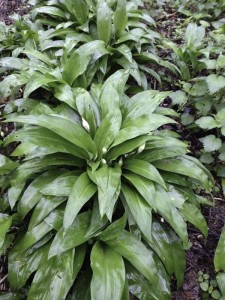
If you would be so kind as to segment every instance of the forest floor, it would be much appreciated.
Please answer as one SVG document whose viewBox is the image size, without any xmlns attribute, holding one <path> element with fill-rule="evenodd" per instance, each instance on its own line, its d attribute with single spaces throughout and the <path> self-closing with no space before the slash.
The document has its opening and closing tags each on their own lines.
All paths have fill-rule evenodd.
<svg viewBox="0 0 225 300">
<path fill-rule="evenodd" d="M 189 225 L 189 236 L 192 247 L 186 253 L 187 264 L 183 286 L 178 291 L 176 288 L 176 283 L 172 284 L 173 296 L 173 300 L 199 300 L 203 299 L 201 289 L 199 285 L 198 276 L 199 278 L 198 272 L 201 271 L 209 276 L 212 280 L 215 276 L 213 261 L 215 251 L 225 219 L 225 200 L 220 191 L 215 199 L 216 206 L 212 207 L 208 206 L 203 209 L 203 213 L 207 221 L 209 230 L 209 234 L 206 240 L 201 233 L 193 227 Z M 8 24 L 12 23 L 12 19 L 10 17 L 13 13 L 24 14 L 29 10 L 29 6 L 24 4 L 21 0 L 0 0 L 0 20 Z M 158 22 L 158 28 L 159 32 L 168 37 L 171 37 L 174 30 L 180 17 L 174 10 L 169 7 L 165 7 L 165 10 Z M 6 257 L 0 257 L 0 291 L 4 291 L 8 289 L 7 280 L 7 276 Z M 195 137 L 189 135 L 188 140 L 192 142 L 192 149 L 195 150 Z M 5 132 L 6 136 L 9 132 Z"/>
</svg>

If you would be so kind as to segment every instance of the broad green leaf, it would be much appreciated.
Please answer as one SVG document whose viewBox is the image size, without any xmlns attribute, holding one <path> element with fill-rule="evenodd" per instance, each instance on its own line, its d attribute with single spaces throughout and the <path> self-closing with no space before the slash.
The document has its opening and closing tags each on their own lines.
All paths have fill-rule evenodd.
<svg viewBox="0 0 225 300">
<path fill-rule="evenodd" d="M 69 291 L 79 271 L 84 259 L 85 253 L 85 249 L 81 248 L 79 249 L 72 249 L 64 253 L 50 259 L 41 266 L 36 273 L 33 280 L 28 296 L 28 300 L 37 299 L 47 299 L 62 300 L 66 299 L 67 294 Z"/>
<path fill-rule="evenodd" d="M 155 197 L 156 209 L 159 214 L 169 223 L 183 242 L 186 249 L 188 246 L 188 239 L 187 226 L 186 222 L 185 222 L 177 209 L 174 205 L 171 199 L 171 198 L 168 194 L 160 185 L 156 185 L 156 193 Z"/>
<path fill-rule="evenodd" d="M 225 273 L 221 273 L 217 275 L 216 278 L 220 291 L 223 297 L 223 298 L 220 299 L 223 300 L 224 300 L 225 294 Z"/>
<path fill-rule="evenodd" d="M 179 90 L 177 91 L 172 93 L 168 96 L 172 99 L 172 103 L 175 105 L 183 105 L 187 102 L 188 98 L 185 92 L 181 90 Z"/>
<path fill-rule="evenodd" d="M 127 222 L 127 217 L 125 213 L 120 219 L 118 219 L 109 225 L 100 235 L 100 240 L 105 241 L 114 239 L 123 231 L 125 227 Z"/>
<path fill-rule="evenodd" d="M 65 197 L 58 197 L 46 196 L 42 196 L 39 202 L 36 206 L 31 217 L 28 230 L 30 230 L 40 223 L 43 219 L 57 207 L 63 203 L 66 199 Z"/>
<path fill-rule="evenodd" d="M 205 36 L 205 28 L 201 26 L 197 26 L 197 24 L 191 23 L 187 26 L 187 28 L 185 34 L 185 39 L 188 47 L 193 48 L 198 48 L 202 45 L 203 39 Z"/>
<path fill-rule="evenodd" d="M 48 257 L 50 258 L 54 256 L 59 255 L 64 252 L 70 249 L 72 249 L 82 244 L 91 238 L 89 237 L 91 236 L 85 236 L 86 233 L 89 227 L 91 215 L 90 211 L 86 212 L 85 212 L 78 215 L 73 223 L 69 229 L 65 232 L 64 228 L 63 227 L 59 230 L 54 239 L 50 248 Z"/>
<path fill-rule="evenodd" d="M 15 253 L 23 253 L 32 246 L 36 243 L 42 238 L 49 232 L 52 230 L 52 226 L 48 225 L 44 220 L 43 222 L 39 224 L 35 227 L 29 231 L 26 232 L 25 235 L 21 236 L 17 243 L 14 246 L 12 250 Z"/>
<path fill-rule="evenodd" d="M 127 154 L 137 149 L 141 146 L 145 144 L 145 143 L 149 138 L 149 136 L 141 136 L 127 141 L 110 149 L 106 156 L 106 160 L 108 161 L 113 160 L 117 158 L 121 155 Z"/>
<path fill-rule="evenodd" d="M 216 121 L 213 117 L 207 116 L 206 117 L 202 117 L 198 119 L 195 123 L 201 128 L 203 129 L 207 129 L 209 130 L 217 127 L 218 125 Z"/>
<path fill-rule="evenodd" d="M 171 299 L 171 297 L 168 293 L 163 295 L 162 293 L 155 288 L 150 285 L 148 280 L 129 263 L 127 261 L 125 266 L 126 268 L 129 290 L 131 294 L 136 296 L 138 300 L 139 299 L 148 300 L 148 299 L 155 300 L 159 300 L 157 299 L 163 300 L 167 300 Z M 127 298 L 130 299 L 130 298 L 131 297 Z"/>
<path fill-rule="evenodd" d="M 148 150 L 136 155 L 135 158 L 146 161 L 150 163 L 163 159 L 176 157 L 187 153 L 187 147 L 175 147 L 170 146 L 172 147 L 162 148 L 157 148 L 154 150 Z"/>
<path fill-rule="evenodd" d="M 150 246 L 157 254 L 162 261 L 166 269 L 169 274 L 175 273 L 178 282 L 178 286 L 182 286 L 181 285 L 183 281 L 184 273 L 186 265 L 185 254 L 181 241 L 176 235 L 173 230 L 164 228 L 157 220 L 153 220 L 152 225 L 152 241 L 148 242 Z"/>
<path fill-rule="evenodd" d="M 31 93 L 39 88 L 49 84 L 50 83 L 58 81 L 58 79 L 53 77 L 48 77 L 39 73 L 34 73 L 31 77 L 28 83 L 26 84 L 24 92 L 24 98 L 28 98 Z"/>
<path fill-rule="evenodd" d="M 78 21 L 81 25 L 85 23 L 88 19 L 88 15 L 89 11 L 88 6 L 85 1 L 81 0 L 77 0 L 73 2 L 72 3 L 73 7 L 74 7 L 73 11 Z M 71 1 L 67 1 L 67 3 L 71 3 Z"/>
<path fill-rule="evenodd" d="M 5 236 L 7 232 L 11 225 L 12 220 L 12 216 L 10 216 L 6 214 L 0 213 L 0 250 L 4 243 L 5 237 Z"/>
<path fill-rule="evenodd" d="M 93 137 L 97 127 L 99 125 L 100 121 L 100 114 L 97 106 L 95 102 L 89 93 L 83 89 L 79 88 L 80 89 L 77 89 L 75 94 L 76 96 L 76 105 L 80 115 L 88 122 L 90 135 Z"/>
<path fill-rule="evenodd" d="M 210 189 L 208 174 L 193 161 L 189 160 L 184 156 L 181 156 L 181 157 L 170 159 L 159 161 L 153 163 L 155 167 L 161 170 L 167 171 L 184 175 L 197 180 L 202 184 L 202 186 L 208 190 Z"/>
<path fill-rule="evenodd" d="M 119 110 L 115 112 L 117 113 L 111 114 L 107 114 L 100 126 L 97 130 L 94 137 L 94 141 L 98 150 L 98 157 L 101 157 L 104 152 L 107 151 L 111 144 L 112 144 L 120 129 L 122 118 L 120 111 Z"/>
<path fill-rule="evenodd" d="M 206 238 L 208 234 L 208 229 L 206 221 L 200 210 L 194 205 L 190 203 L 185 202 L 180 209 L 179 209 L 184 218 L 185 219 L 192 224 L 197 228 L 203 233 Z"/>
<path fill-rule="evenodd" d="M 105 1 L 100 1 L 98 2 L 97 17 L 97 28 L 99 40 L 103 40 L 107 45 L 109 43 L 111 36 L 112 26 L 111 13 L 111 9 L 110 9 Z"/>
<path fill-rule="evenodd" d="M 216 137 L 216 136 L 211 134 L 199 139 L 203 144 L 205 151 L 210 152 L 216 151 L 217 150 L 221 148 L 222 144 L 222 143 L 221 139 Z"/>
<path fill-rule="evenodd" d="M 124 0 L 118 0 L 117 3 L 116 10 L 114 15 L 114 19 L 115 35 L 116 39 L 120 37 L 125 30 L 127 24 L 128 16 L 127 18 L 126 7 L 126 1 Z"/>
<path fill-rule="evenodd" d="M 92 213 L 91 217 L 90 224 L 85 235 L 85 237 L 91 236 L 94 235 L 99 235 L 100 231 L 106 225 L 107 221 L 108 221 L 106 216 L 102 218 L 101 217 L 99 211 L 99 207 L 97 199 L 96 198 L 93 204 Z"/>
<path fill-rule="evenodd" d="M 58 176 L 60 175 L 60 171 L 59 171 L 53 170 L 55 171 L 49 171 L 39 176 L 34 180 L 33 180 L 24 192 L 19 202 L 18 207 L 18 212 L 23 216 L 21 217 L 25 217 L 30 210 L 40 201 L 42 196 L 40 192 L 40 190 L 51 182 Z"/>
<path fill-rule="evenodd" d="M 31 50 L 24 50 L 23 53 L 27 55 L 29 59 L 35 58 L 43 62 L 51 67 L 52 63 L 50 62 L 51 60 L 47 53 L 43 53 L 39 51 L 33 49 Z"/>
<path fill-rule="evenodd" d="M 40 190 L 41 193 L 45 195 L 60 196 L 69 196 L 76 181 L 80 173 L 79 171 L 70 171 L 63 174 L 44 186 L 44 188 Z"/>
<path fill-rule="evenodd" d="M 214 75 L 216 74 L 212 74 L 208 76 L 207 75 L 206 80 L 210 94 L 213 94 L 219 91 L 224 88 L 225 88 L 225 77 L 220 75 L 221 76 Z"/>
<path fill-rule="evenodd" d="M 225 225 L 224 227 L 220 236 L 220 237 L 216 250 L 214 258 L 214 265 L 217 272 L 220 270 L 225 271 L 225 263 L 224 256 L 225 238 Z"/>
<path fill-rule="evenodd" d="M 11 160 L 5 156 L 1 154 L 0 155 L 0 175 L 3 175 L 8 173 L 13 170 L 18 166 L 19 166 L 19 163 L 17 162 L 15 162 Z"/>
<path fill-rule="evenodd" d="M 104 165 L 96 171 L 91 173 L 89 171 L 89 175 L 92 181 L 93 179 L 98 188 L 98 194 L 99 210 L 101 218 L 106 214 L 109 209 L 111 205 L 111 203 L 116 192 L 121 179 L 121 168 L 117 165 L 114 167 L 109 167 L 106 165 Z M 117 198 L 119 195 L 118 193 Z"/>
<path fill-rule="evenodd" d="M 114 146 L 113 147 L 133 138 L 137 137 L 141 135 L 147 134 L 161 126 L 168 123 L 177 123 L 171 119 L 167 117 L 155 114 L 151 114 L 149 115 L 143 115 L 137 118 L 130 120 L 126 122 L 125 126 L 122 125 L 121 129 L 116 137 L 112 146 Z"/>
<path fill-rule="evenodd" d="M 89 179 L 87 172 L 85 172 L 79 176 L 76 181 L 69 196 L 66 206 L 64 216 L 63 226 L 67 231 L 74 221 L 77 215 L 81 209 L 90 198 L 96 193 L 97 189 L 96 185 Z"/>
<path fill-rule="evenodd" d="M 93 63 L 102 56 L 108 53 L 108 52 L 105 48 L 105 44 L 104 42 L 99 40 L 95 40 L 95 41 L 88 42 L 81 46 L 75 51 L 72 54 L 66 61 L 62 75 L 64 80 L 71 86 L 76 78 L 82 74 L 86 71 L 91 59 L 93 60 Z"/>
<path fill-rule="evenodd" d="M 123 95 L 125 89 L 125 85 L 128 79 L 129 75 L 129 70 L 126 70 L 122 69 L 117 71 L 112 75 L 108 78 L 106 80 L 104 84 L 104 87 L 111 86 L 115 87 L 117 91 L 118 92 L 120 97 Z"/>
<path fill-rule="evenodd" d="M 166 188 L 165 182 L 164 181 L 157 169 L 151 164 L 147 162 L 140 160 L 136 159 L 126 160 L 123 166 L 123 168 L 124 168 L 130 171 L 139 175 L 155 182 L 161 185 L 165 188 Z"/>
<path fill-rule="evenodd" d="M 122 191 L 123 195 L 136 223 L 141 231 L 148 241 L 152 240 L 151 230 L 152 224 L 152 210 L 151 208 L 145 200 L 136 192 L 131 187 L 130 189 L 127 185 L 123 184 L 122 187 Z"/>
<path fill-rule="evenodd" d="M 120 115 L 120 99 L 119 94 L 115 87 L 114 86 L 109 84 L 110 83 L 107 83 L 103 85 L 101 93 L 99 99 L 99 104 L 100 104 L 102 120 L 103 120 L 108 117 L 106 116 L 109 114 L 116 114 Z"/>
<path fill-rule="evenodd" d="M 135 237 L 129 233 L 124 230 L 114 239 L 105 241 L 105 243 L 109 246 L 120 255 L 126 259 L 142 274 L 148 279 L 149 285 L 163 294 L 170 294 L 168 280 L 165 270 L 163 273 L 165 276 L 162 276 L 161 269 L 163 269 L 162 265 L 158 264 L 155 260 L 154 256 L 151 250 L 147 249 L 144 244 Z"/>
<path fill-rule="evenodd" d="M 76 146 L 67 140 L 55 133 L 46 128 L 40 127 L 28 127 L 14 132 L 5 138 L 4 145 L 7 145 L 12 142 L 17 141 L 22 142 L 22 148 L 20 144 L 12 154 L 12 156 L 21 156 L 30 154 L 31 151 L 29 147 L 32 149 L 37 149 L 37 151 L 43 150 L 45 154 L 50 154 L 58 152 L 74 154 L 72 155 L 82 158 L 88 158 L 88 154 L 84 150 L 77 146 Z"/>
<path fill-rule="evenodd" d="M 22 70 L 28 68 L 28 60 L 26 59 L 22 59 L 14 57 L 5 57 L 0 59 L 0 66 L 7 69 L 11 69 Z"/>
<path fill-rule="evenodd" d="M 39 248 L 34 252 L 30 254 L 26 254 L 19 252 L 13 250 L 9 252 L 9 273 L 8 277 L 10 285 L 13 290 L 17 290 L 23 287 L 30 276 L 33 272 L 37 270 L 39 266 L 47 260 L 47 257 L 49 249 L 50 244 L 49 243 Z"/>
<path fill-rule="evenodd" d="M 64 138 L 69 141 L 73 144 L 85 150 L 90 154 L 95 152 L 95 146 L 92 140 L 88 134 L 85 129 L 75 122 L 73 122 L 66 118 L 58 115 L 44 115 L 34 116 L 36 115 L 25 116 L 21 115 L 21 116 L 14 117 L 12 116 L 7 118 L 7 122 L 18 122 L 31 124 L 46 128 L 50 130 Z"/>
<path fill-rule="evenodd" d="M 155 210 L 156 210 L 155 198 L 155 188 L 153 182 L 150 180 L 131 172 L 123 172 L 123 176 L 133 185 L 140 194 L 150 206 L 152 208 Z"/>
<path fill-rule="evenodd" d="M 66 17 L 64 12 L 60 9 L 56 7 L 52 6 L 43 6 L 35 8 L 32 12 L 32 17 L 35 18 L 37 14 L 47 14 L 57 17 L 65 18 Z"/>
<path fill-rule="evenodd" d="M 121 256 L 116 253 L 113 249 L 105 245 L 103 245 L 99 242 L 96 242 L 92 248 L 91 257 L 91 265 L 93 273 L 91 284 L 91 296 L 93 300 L 104 299 L 121 299 L 124 287 L 125 279 L 125 269 L 123 260 Z"/>
<path fill-rule="evenodd" d="M 149 91 L 144 91 L 137 94 L 131 98 L 129 100 L 126 104 L 125 111 L 123 114 L 123 118 L 127 121 L 122 124 L 125 126 L 126 122 L 131 119 L 137 118 L 148 113 L 149 115 L 152 114 L 159 105 L 170 93 L 171 92 L 160 92 L 152 90 L 147 90 Z"/>
</svg>

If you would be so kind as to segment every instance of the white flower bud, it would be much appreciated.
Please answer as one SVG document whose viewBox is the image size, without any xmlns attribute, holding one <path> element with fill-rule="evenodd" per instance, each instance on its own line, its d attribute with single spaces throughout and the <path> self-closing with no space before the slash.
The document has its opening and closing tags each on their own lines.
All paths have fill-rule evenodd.
<svg viewBox="0 0 225 300">
<path fill-rule="evenodd" d="M 90 128 L 88 122 L 84 119 L 82 117 L 82 126 L 87 130 L 85 131 L 90 132 Z"/>
<path fill-rule="evenodd" d="M 137 153 L 141 153 L 145 148 L 145 144 L 146 146 L 145 142 L 144 144 L 138 147 Z"/>
<path fill-rule="evenodd" d="M 106 154 L 107 153 L 107 149 L 108 148 L 104 147 L 102 149 L 103 154 Z"/>
<path fill-rule="evenodd" d="M 122 166 L 123 165 L 123 161 L 122 157 L 121 157 L 118 163 L 119 166 Z"/>
<path fill-rule="evenodd" d="M 101 162 L 106 165 L 107 163 L 108 162 L 104 159 L 101 159 Z"/>
</svg>

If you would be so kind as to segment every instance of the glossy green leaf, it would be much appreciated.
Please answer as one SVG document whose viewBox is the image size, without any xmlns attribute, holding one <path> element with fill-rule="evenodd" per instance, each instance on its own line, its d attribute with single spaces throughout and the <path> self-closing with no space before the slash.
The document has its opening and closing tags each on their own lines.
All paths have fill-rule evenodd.
<svg viewBox="0 0 225 300">
<path fill-rule="evenodd" d="M 90 211 L 87 212 L 85 212 L 78 215 L 73 223 L 69 229 L 65 232 L 64 228 L 63 227 L 59 230 L 54 239 L 51 246 L 49 253 L 49 258 L 50 258 L 56 255 L 59 255 L 64 252 L 70 249 L 72 249 L 82 244 L 91 238 L 88 236 L 84 237 L 88 229 L 90 223 L 91 213 Z"/>
<path fill-rule="evenodd" d="M 127 217 L 126 214 L 122 215 L 124 216 L 110 224 L 100 235 L 100 239 L 103 241 L 111 240 L 116 238 L 121 232 L 122 231 L 123 231 L 125 227 L 127 222 Z"/>
<path fill-rule="evenodd" d="M 154 185 L 152 181 L 137 174 L 130 172 L 123 172 L 123 176 L 133 185 L 140 194 L 150 206 L 152 208 L 155 210 L 156 210 L 155 198 L 155 189 Z"/>
<path fill-rule="evenodd" d="M 9 228 L 10 228 L 12 220 L 12 217 L 6 214 L 0 213 L 0 250 L 2 246 L 3 246 L 5 238 L 6 233 L 7 233 Z"/>
<path fill-rule="evenodd" d="M 106 216 L 102 218 L 101 217 L 99 211 L 99 207 L 97 199 L 96 198 L 93 204 L 92 213 L 91 217 L 90 224 L 85 235 L 85 237 L 86 237 L 94 235 L 93 236 L 99 235 L 100 231 L 103 229 L 106 224 L 108 220 Z"/>
<path fill-rule="evenodd" d="M 76 105 L 80 115 L 88 122 L 90 135 L 93 137 L 97 127 L 99 125 L 100 121 L 99 111 L 97 106 L 95 102 L 91 96 L 88 92 L 80 88 L 76 90 Z"/>
<path fill-rule="evenodd" d="M 225 273 L 221 273 L 216 276 L 216 280 L 217 280 L 220 291 L 223 297 L 223 298 L 220 299 L 223 300 L 224 300 L 225 294 Z"/>
<path fill-rule="evenodd" d="M 220 236 L 220 237 L 216 250 L 214 258 L 214 264 L 216 271 L 222 270 L 225 271 L 225 263 L 224 256 L 225 238 L 225 225 L 224 227 Z"/>
<path fill-rule="evenodd" d="M 18 162 L 14 162 L 5 156 L 1 154 L 0 155 L 0 175 L 6 174 L 13 170 L 18 166 L 19 166 L 19 163 Z"/>
<path fill-rule="evenodd" d="M 73 11 L 78 21 L 81 25 L 85 23 L 87 21 L 88 17 L 88 13 L 89 11 L 88 6 L 85 1 L 81 0 L 77 0 L 77 1 L 72 2 L 74 9 Z M 71 1 L 66 1 L 69 2 Z"/>
<path fill-rule="evenodd" d="M 118 110 L 115 114 L 110 114 L 106 115 L 99 128 L 98 128 L 94 137 L 94 141 L 97 147 L 98 151 L 98 156 L 101 157 L 104 151 L 108 149 L 113 142 L 120 129 L 122 118 L 121 114 Z"/>
<path fill-rule="evenodd" d="M 118 39 L 125 30 L 127 23 L 127 19 L 128 19 L 126 11 L 126 1 L 124 0 L 118 0 L 116 10 L 114 15 L 114 19 L 115 35 Z"/>
<path fill-rule="evenodd" d="M 141 146 L 145 144 L 145 143 L 149 138 L 149 136 L 142 136 L 123 142 L 123 143 L 111 148 L 108 153 L 107 152 L 106 158 L 108 161 L 113 160 L 117 158 L 121 155 L 127 154 L 133 151 L 138 149 Z"/>
<path fill-rule="evenodd" d="M 184 218 L 185 219 L 192 224 L 197 228 L 203 233 L 206 238 L 208 234 L 208 227 L 205 219 L 200 210 L 194 205 L 190 203 L 185 202 L 180 209 L 179 209 Z"/>
<path fill-rule="evenodd" d="M 155 182 L 161 185 L 165 188 L 166 188 L 165 182 L 164 181 L 157 169 L 151 164 L 147 162 L 141 160 L 135 159 L 131 159 L 133 160 L 127 160 L 122 167 L 130 171 Z"/>
<path fill-rule="evenodd" d="M 41 200 L 41 195 L 40 191 L 44 186 L 48 184 L 52 181 L 58 176 L 60 175 L 60 171 L 59 171 L 53 170 L 55 171 L 49 171 L 39 176 L 33 181 L 31 183 L 24 192 L 19 202 L 18 207 L 18 211 L 24 218 L 30 210 Z"/>
<path fill-rule="evenodd" d="M 169 92 L 160 92 L 152 90 L 148 90 L 137 94 L 131 98 L 129 100 L 126 104 L 126 107 L 123 114 L 124 119 L 127 121 L 131 119 L 137 118 L 141 116 L 146 114 L 146 110 L 148 114 L 152 114 L 159 105 L 169 94 Z"/>
<path fill-rule="evenodd" d="M 39 88 L 49 84 L 50 83 L 58 81 L 58 79 L 53 77 L 49 77 L 42 75 L 39 73 L 34 73 L 31 77 L 29 82 L 26 84 L 24 92 L 24 98 L 28 98 L 31 93 Z"/>
<path fill-rule="evenodd" d="M 87 173 L 88 172 L 85 172 L 79 176 L 76 181 L 69 196 L 66 206 L 64 216 L 63 226 L 67 231 L 74 221 L 77 215 L 81 209 L 90 198 L 96 193 L 97 189 L 96 185 L 91 181 Z"/>
<path fill-rule="evenodd" d="M 122 295 L 124 287 L 125 279 L 125 269 L 123 260 L 121 256 L 119 255 L 111 248 L 98 242 L 96 242 L 92 249 L 91 256 L 91 264 L 93 275 L 91 283 L 91 297 L 93 300 L 104 299 L 120 299 Z"/>
<path fill-rule="evenodd" d="M 168 123 L 174 123 L 176 122 L 167 117 L 155 114 L 150 114 L 152 115 L 143 115 L 137 118 L 130 120 L 126 122 L 126 126 L 122 126 L 120 131 L 116 137 L 112 146 L 115 146 L 133 138 L 137 137 L 141 135 L 147 134 L 161 126 Z"/>
<path fill-rule="evenodd" d="M 45 195 L 60 196 L 69 196 L 76 181 L 80 173 L 79 171 L 69 171 L 64 173 L 49 183 L 44 185 L 44 188 L 41 189 L 40 192 Z"/>
<path fill-rule="evenodd" d="M 33 280 L 28 296 L 28 300 L 37 299 L 48 299 L 61 300 L 66 299 L 67 294 L 71 287 L 84 260 L 85 250 L 80 248 L 80 250 L 74 249 L 70 250 L 50 259 L 41 266 L 36 273 Z"/>
<path fill-rule="evenodd" d="M 32 12 L 32 16 L 35 17 L 36 15 L 41 13 L 42 14 L 47 14 L 52 15 L 58 17 L 65 18 L 65 13 L 60 9 L 56 7 L 52 6 L 40 6 L 42 7 L 35 8 Z"/>
<path fill-rule="evenodd" d="M 151 285 L 147 279 L 133 267 L 130 263 L 126 262 L 126 269 L 129 288 L 130 293 L 134 295 L 139 299 L 148 300 L 148 299 L 155 300 L 161 299 L 164 300 L 168 300 L 172 297 L 168 294 L 163 294 Z M 127 298 L 130 299 L 130 298 L 131 297 Z"/>
<path fill-rule="evenodd" d="M 21 143 L 12 154 L 12 156 L 20 156 L 27 155 L 31 152 L 29 148 L 30 146 L 38 151 L 42 150 L 46 156 L 48 154 L 57 153 L 55 152 L 69 153 L 80 158 L 88 158 L 88 154 L 84 150 L 77 146 L 76 146 L 67 140 L 55 133 L 51 131 L 46 128 L 40 127 L 27 127 L 12 133 L 4 140 L 4 145 L 7 145 L 12 142 L 17 141 L 23 142 L 21 146 Z M 23 146 L 23 148 L 20 147 Z"/>
<path fill-rule="evenodd" d="M 186 267 L 185 254 L 181 241 L 176 235 L 173 230 L 165 227 L 157 221 L 153 219 L 152 226 L 152 241 L 148 242 L 150 246 L 157 254 L 163 263 L 166 269 L 169 274 L 175 273 L 177 280 L 178 286 L 181 286 L 183 280 L 185 268 Z"/>
<path fill-rule="evenodd" d="M 172 201 L 167 192 L 161 186 L 157 185 L 156 186 L 156 193 L 155 197 L 156 209 L 159 214 L 164 218 L 165 218 L 167 222 L 171 225 L 177 234 L 182 240 L 186 249 L 188 246 L 188 240 L 187 225 L 180 214 L 176 207 L 174 206 Z"/>
<path fill-rule="evenodd" d="M 63 203 L 66 199 L 65 197 L 43 196 L 42 196 L 39 202 L 36 206 L 31 217 L 28 230 L 30 230 L 37 225 L 50 213 L 57 207 Z"/>
<path fill-rule="evenodd" d="M 108 52 L 105 48 L 105 44 L 104 42 L 99 40 L 95 40 L 95 41 L 88 42 L 81 46 L 75 51 L 72 54 L 66 61 L 62 75 L 64 80 L 71 86 L 76 78 L 82 74 L 86 71 L 91 59 L 94 60 L 94 62 L 102 56 L 108 53 Z M 93 59 L 92 58 L 93 55 Z"/>
<path fill-rule="evenodd" d="M 95 182 L 98 188 L 98 195 L 99 209 L 101 217 L 103 217 L 107 212 L 110 207 L 111 203 L 112 200 L 116 192 L 121 179 L 121 168 L 117 165 L 114 167 L 109 167 L 106 165 L 104 165 L 96 171 L 91 173 L 90 171 L 89 175 L 91 179 Z"/>
<path fill-rule="evenodd" d="M 111 9 L 110 9 L 105 1 L 100 1 L 98 2 L 97 17 L 97 28 L 99 40 L 103 40 L 106 44 L 108 44 L 110 40 L 112 27 L 111 14 Z"/>
<path fill-rule="evenodd" d="M 199 181 L 206 190 L 210 189 L 208 174 L 194 162 L 187 159 L 183 156 L 182 156 L 178 158 L 169 159 L 156 162 L 154 162 L 154 166 L 158 169 L 176 173 L 190 177 L 195 179 Z"/>
<path fill-rule="evenodd" d="M 162 291 L 162 294 L 170 294 L 167 275 L 161 273 L 160 270 L 162 266 L 156 262 L 153 254 L 151 250 L 147 249 L 142 242 L 132 235 L 125 231 L 121 231 L 121 232 L 116 238 L 111 240 L 107 240 L 105 243 L 109 246 L 119 254 L 128 260 L 140 273 L 144 275 L 146 279 L 148 279 L 150 285 L 151 285 L 157 290 Z"/>
<path fill-rule="evenodd" d="M 28 116 L 7 117 L 7 122 L 18 122 L 41 126 L 50 130 L 64 138 L 70 142 L 85 150 L 89 153 L 94 153 L 95 149 L 95 145 L 86 131 L 78 124 L 58 115 L 40 115 L 38 116 L 32 115 Z"/>
<path fill-rule="evenodd" d="M 120 108 L 120 99 L 119 94 L 116 88 L 112 85 L 111 85 L 107 82 L 104 84 L 103 84 L 99 99 L 99 103 L 101 110 L 101 112 L 102 120 L 106 119 L 108 114 L 112 115 L 112 111 L 114 115 L 115 114 L 121 115 Z"/>
<path fill-rule="evenodd" d="M 50 244 L 49 243 L 39 248 L 34 252 L 30 254 L 26 254 L 12 250 L 9 254 L 9 262 L 8 266 L 9 270 L 9 274 L 8 277 L 10 285 L 13 290 L 17 290 L 23 287 L 30 276 L 33 272 L 37 270 L 40 265 L 45 262 L 46 262 Z"/>
<path fill-rule="evenodd" d="M 152 239 L 151 231 L 152 221 L 152 209 L 148 204 L 142 197 L 141 195 L 136 192 L 131 187 L 130 189 L 127 185 L 123 184 L 122 187 L 122 192 L 129 208 L 136 223 L 143 234 L 146 238 L 147 240 L 151 241 Z"/>
</svg>

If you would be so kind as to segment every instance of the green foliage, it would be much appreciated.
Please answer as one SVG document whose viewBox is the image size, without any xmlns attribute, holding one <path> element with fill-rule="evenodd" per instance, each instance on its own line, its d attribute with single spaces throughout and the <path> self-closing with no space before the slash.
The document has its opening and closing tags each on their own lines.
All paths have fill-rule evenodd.
<svg viewBox="0 0 225 300">
<path fill-rule="evenodd" d="M 210 299 L 210 295 L 212 299 L 221 299 L 221 295 L 218 289 L 218 287 L 217 280 L 210 279 L 209 275 L 208 274 L 204 274 L 201 270 L 199 273 L 198 271 L 199 278 L 198 276 L 198 280 L 200 283 L 200 288 L 202 289 L 203 293 L 203 299 Z"/>
<path fill-rule="evenodd" d="M 58 299 L 65 299 L 79 272 L 90 252 L 92 275 L 90 286 L 91 299 L 103 298 L 120 299 L 124 293 L 132 292 L 137 295 L 131 288 L 135 281 L 146 296 L 156 299 L 170 299 L 169 279 L 174 272 L 180 286 L 182 282 L 185 262 L 183 249 L 188 247 L 186 220 L 192 223 L 207 236 L 207 225 L 199 209 L 200 203 L 197 196 L 192 192 L 191 187 L 202 186 L 209 192 L 213 183 L 210 173 L 196 160 L 185 155 L 187 148 L 186 144 L 173 137 L 164 138 L 160 133 L 153 133 L 161 126 L 175 121 L 157 112 L 157 108 L 167 95 L 165 92 L 145 91 L 129 98 L 123 92 L 126 81 L 116 81 L 126 71 L 119 71 L 107 79 L 98 89 L 97 97 L 92 88 L 90 93 L 80 88 L 73 91 L 73 106 L 63 103 L 64 109 L 55 114 L 56 108 L 49 104 L 45 104 L 45 113 L 40 108 L 42 104 L 38 102 L 31 115 L 30 107 L 24 106 L 26 113 L 14 114 L 6 116 L 6 122 L 14 122 L 27 125 L 9 135 L 4 141 L 5 146 L 17 140 L 21 142 L 14 151 L 13 156 L 19 156 L 21 162 L 10 170 L 6 166 L 12 162 L 5 160 L 0 169 L 8 180 L 7 203 L 1 217 L 3 224 L 1 236 L 3 245 L 11 235 L 9 230 L 13 211 L 18 211 L 21 222 L 25 222 L 17 234 L 18 239 L 14 239 L 13 246 L 9 253 L 9 280 L 12 291 L 20 290 L 26 283 L 31 274 L 35 273 L 27 299 L 42 299 L 46 297 Z M 155 218 L 159 213 L 172 227 L 166 226 Z M 128 275 L 131 269 L 136 274 L 131 283 Z M 143 291 L 147 281 L 150 289 Z M 127 268 L 127 260 L 131 264 Z"/>
<path fill-rule="evenodd" d="M 4 109 L 5 122 L 14 123 L 16 129 L 2 141 L 4 146 L 17 145 L 10 158 L 0 155 L 1 192 L 0 211 L 0 252 L 8 255 L 8 276 L 11 292 L 1 296 L 5 299 L 129 299 L 129 292 L 139 299 L 170 299 L 170 279 L 176 277 L 178 286 L 182 284 L 185 267 L 184 250 L 189 248 L 187 222 L 192 224 L 207 236 L 208 228 L 200 209 L 202 204 L 210 202 L 194 193 L 202 189 L 210 193 L 214 184 L 212 175 L 196 158 L 187 155 L 188 145 L 180 140 L 180 136 L 169 130 L 168 126 L 177 126 L 173 118 L 179 116 L 172 108 L 160 106 L 168 96 L 181 113 L 182 125 L 205 130 L 201 140 L 204 150 L 200 159 L 204 162 L 212 162 L 215 151 L 220 151 L 219 159 L 223 161 L 225 153 L 221 135 L 224 135 L 224 64 L 222 29 L 215 30 L 210 37 L 216 47 L 206 43 L 207 32 L 203 23 L 197 24 L 192 22 L 183 30 L 183 42 L 179 47 L 176 43 L 162 37 L 157 31 L 155 22 L 150 15 L 139 9 L 143 2 L 118 0 L 113 1 L 71 0 L 38 2 L 31 14 L 17 20 L 13 26 L 0 25 L 1 47 L 0 71 L 3 76 L 0 86 L 1 96 L 10 98 Z M 224 271 L 223 260 L 223 233 L 215 257 L 215 269 Z M 159 85 L 166 82 L 171 86 L 164 91 L 152 90 L 149 78 Z M 217 289 L 211 288 L 207 278 L 202 278 L 201 287 L 215 296 Z M 218 286 L 223 296 L 223 272 L 217 276 Z M 163 46 L 169 50 L 164 58 L 159 55 Z M 186 108 L 191 105 L 196 110 L 197 114 Z M 176 90 L 172 93 L 167 91 L 175 86 Z"/>
</svg>

